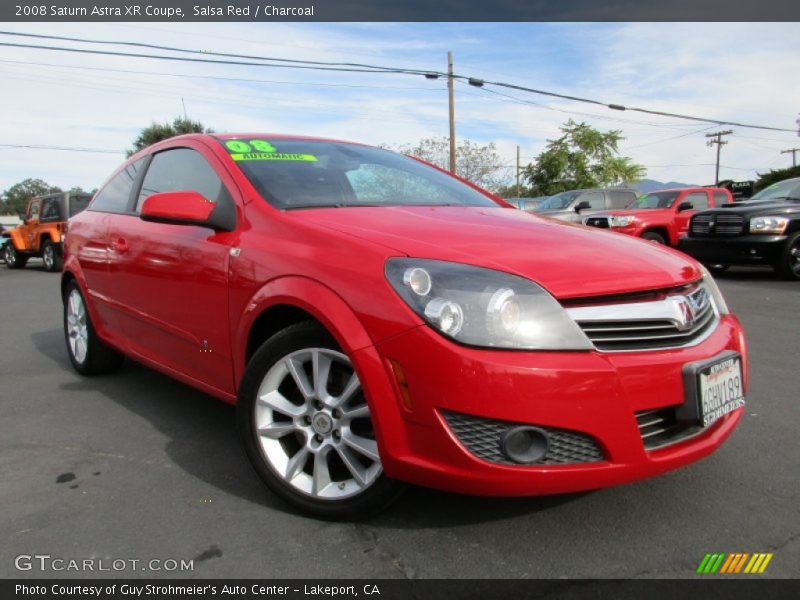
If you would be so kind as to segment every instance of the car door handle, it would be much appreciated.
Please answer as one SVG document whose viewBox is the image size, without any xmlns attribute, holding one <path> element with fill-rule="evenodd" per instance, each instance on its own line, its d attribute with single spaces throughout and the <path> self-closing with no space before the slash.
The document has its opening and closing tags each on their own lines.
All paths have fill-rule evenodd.
<svg viewBox="0 0 800 600">
<path fill-rule="evenodd" d="M 116 252 L 121 254 L 125 253 L 130 249 L 126 240 L 122 238 L 119 238 L 112 243 L 112 249 Z"/>
</svg>

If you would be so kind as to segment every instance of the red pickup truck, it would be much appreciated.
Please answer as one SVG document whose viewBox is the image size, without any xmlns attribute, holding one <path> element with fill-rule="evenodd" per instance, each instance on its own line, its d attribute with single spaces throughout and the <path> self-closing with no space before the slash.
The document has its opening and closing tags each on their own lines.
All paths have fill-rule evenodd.
<svg viewBox="0 0 800 600">
<path fill-rule="evenodd" d="M 699 210 L 717 207 L 733 201 L 731 193 L 727 189 L 713 187 L 707 188 L 698 187 L 654 191 L 642 196 L 625 209 L 596 213 L 583 219 L 585 225 L 601 228 L 609 228 L 615 231 L 639 237 L 651 241 L 676 247 L 680 236 L 687 232 L 691 217 Z"/>
</svg>

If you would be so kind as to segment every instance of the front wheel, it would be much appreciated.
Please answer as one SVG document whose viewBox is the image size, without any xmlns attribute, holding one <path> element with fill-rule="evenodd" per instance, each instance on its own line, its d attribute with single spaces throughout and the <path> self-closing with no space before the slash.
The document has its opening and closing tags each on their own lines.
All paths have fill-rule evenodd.
<svg viewBox="0 0 800 600">
<path fill-rule="evenodd" d="M 42 251 L 42 257 L 44 264 L 45 270 L 49 272 L 61 272 L 63 260 L 61 255 L 58 251 L 56 246 L 50 239 L 43 242 Z"/>
<path fill-rule="evenodd" d="M 788 239 L 781 257 L 780 261 L 777 266 L 777 270 L 784 278 L 792 280 L 800 280 L 800 232 L 796 232 Z"/>
<path fill-rule="evenodd" d="M 66 343 L 70 360 L 75 370 L 84 375 L 92 375 L 106 373 L 116 370 L 123 361 L 123 355 L 101 341 L 97 336 L 85 303 L 84 298 L 77 284 L 72 280 L 67 286 L 64 297 L 64 329 Z"/>
<path fill-rule="evenodd" d="M 641 237 L 642 239 L 656 243 L 661 244 L 666 244 L 664 237 L 660 234 L 656 232 L 649 231 L 643 233 Z"/>
<path fill-rule="evenodd" d="M 6 265 L 9 269 L 19 269 L 24 267 L 27 262 L 28 258 L 27 256 L 23 256 L 19 254 L 13 244 L 13 241 L 10 241 L 5 244 L 3 251 Z"/>
<path fill-rule="evenodd" d="M 365 518 L 383 509 L 399 496 L 405 486 L 383 474 L 371 413 L 358 376 L 349 358 L 339 350 L 331 336 L 319 326 L 309 321 L 288 327 L 270 338 L 255 354 L 248 365 L 238 396 L 237 417 L 244 448 L 256 472 L 271 491 L 297 507 L 320 518 L 352 520 Z"/>
</svg>

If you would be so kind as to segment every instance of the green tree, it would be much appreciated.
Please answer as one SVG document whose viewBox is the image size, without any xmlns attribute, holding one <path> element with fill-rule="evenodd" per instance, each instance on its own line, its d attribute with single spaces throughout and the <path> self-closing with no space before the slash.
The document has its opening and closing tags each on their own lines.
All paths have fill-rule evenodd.
<svg viewBox="0 0 800 600">
<path fill-rule="evenodd" d="M 620 131 L 616 130 L 601 132 L 584 123 L 577 123 L 570 119 L 561 128 L 562 136 L 554 140 L 549 140 L 546 148 L 533 163 L 525 168 L 523 173 L 536 195 L 550 195 L 572 189 L 612 186 L 633 183 L 643 178 L 646 174 L 646 170 L 643 166 L 634 164 L 630 158 L 618 156 L 618 145 L 623 138 Z"/>
<path fill-rule="evenodd" d="M 213 129 L 205 128 L 201 122 L 181 117 L 176 117 L 172 123 L 153 123 L 142 130 L 134 142 L 133 147 L 126 152 L 128 157 L 142 149 L 163 140 L 180 135 L 192 133 L 213 133 Z"/>
<path fill-rule="evenodd" d="M 481 187 L 491 190 L 497 190 L 508 181 L 509 170 L 497 152 L 495 144 L 491 143 L 484 145 L 465 139 L 456 146 L 456 174 L 461 177 L 470 181 Z M 445 169 L 449 169 L 450 146 L 448 136 L 421 139 L 416 145 L 407 145 L 396 147 L 397 151 L 417 157 Z"/>
<path fill-rule="evenodd" d="M 775 183 L 794 177 L 800 177 L 800 166 L 796 166 L 783 169 L 771 170 L 767 173 L 764 174 L 758 173 L 758 179 L 755 184 L 755 190 L 759 191 Z"/>
<path fill-rule="evenodd" d="M 2 209 L 5 214 L 16 214 L 25 211 L 28 203 L 31 198 L 45 194 L 63 191 L 59 187 L 51 185 L 40 179 L 36 179 L 28 178 L 10 187 L 3 192 L 2 197 Z"/>
</svg>

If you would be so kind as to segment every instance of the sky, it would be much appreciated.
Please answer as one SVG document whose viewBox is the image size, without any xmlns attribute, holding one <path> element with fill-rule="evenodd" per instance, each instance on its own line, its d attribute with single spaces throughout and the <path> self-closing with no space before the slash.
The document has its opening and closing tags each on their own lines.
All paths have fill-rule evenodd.
<svg viewBox="0 0 800 600">
<path fill-rule="evenodd" d="M 622 130 L 621 152 L 647 168 L 647 178 L 696 184 L 713 184 L 715 149 L 706 145 L 706 133 L 733 128 L 722 151 L 720 178 L 742 180 L 756 178 L 758 172 L 791 166 L 791 155 L 779 151 L 800 146 L 796 121 L 800 116 L 799 39 L 797 23 L 363 23 L 91 23 L 0 23 L 0 30 L 164 45 L 198 50 L 308 60 L 368 63 L 395 67 L 445 71 L 447 51 L 454 52 L 455 73 L 619 104 L 789 129 L 785 132 L 720 126 L 610 109 L 516 91 L 456 84 L 456 138 L 496 144 L 512 178 L 517 144 L 524 164 L 531 162 L 569 117 L 604 130 Z M 282 68 L 202 64 L 0 47 L 0 191 L 30 176 L 64 188 L 100 186 L 115 169 L 142 128 L 184 114 L 218 131 L 305 134 L 377 144 L 408 145 L 427 137 L 449 135 L 446 81 L 408 75 L 328 72 Z M 98 48 L 73 42 L 47 41 L 0 35 L 0 42 Z M 28 145 L 101 150 L 88 152 L 8 147 Z M 107 46 L 99 48 L 132 53 L 131 47 Z"/>
</svg>

